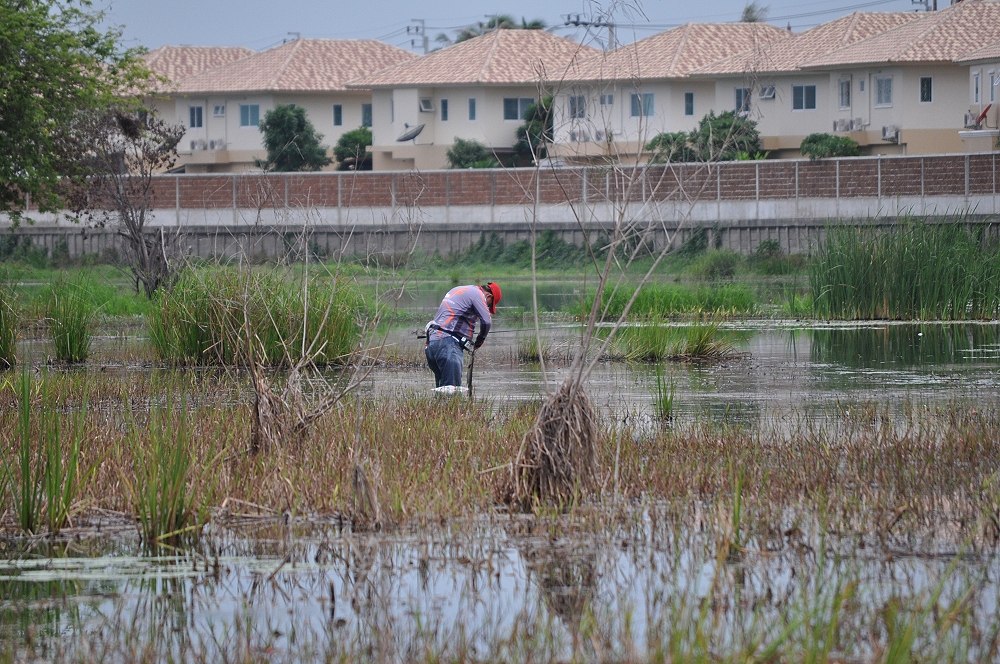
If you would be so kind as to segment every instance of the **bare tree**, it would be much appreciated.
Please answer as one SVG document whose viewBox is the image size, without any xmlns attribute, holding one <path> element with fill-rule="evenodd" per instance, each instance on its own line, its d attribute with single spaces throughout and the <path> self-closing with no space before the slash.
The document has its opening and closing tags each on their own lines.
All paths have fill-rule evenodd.
<svg viewBox="0 0 1000 664">
<path fill-rule="evenodd" d="M 80 176 L 69 183 L 68 207 L 88 222 L 98 226 L 113 225 L 122 239 L 127 264 L 135 279 L 136 287 L 149 297 L 161 286 L 168 285 L 173 275 L 171 241 L 163 229 L 150 234 L 148 227 L 154 200 L 153 176 L 168 170 L 174 165 L 177 157 L 177 145 L 185 131 L 182 126 L 169 124 L 149 112 L 124 106 L 101 113 L 81 116 L 75 126 L 75 134 L 80 145 L 86 147 L 80 158 Z"/>
</svg>

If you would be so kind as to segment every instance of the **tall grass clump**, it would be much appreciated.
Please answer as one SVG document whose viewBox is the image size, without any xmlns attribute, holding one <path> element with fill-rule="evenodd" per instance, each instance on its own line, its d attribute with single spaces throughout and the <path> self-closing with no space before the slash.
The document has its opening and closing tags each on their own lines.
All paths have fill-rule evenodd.
<svg viewBox="0 0 1000 664">
<path fill-rule="evenodd" d="M 130 442 L 134 468 L 131 476 L 123 475 L 122 479 L 129 491 L 144 542 L 149 547 L 178 540 L 185 534 L 197 527 L 197 515 L 189 490 L 192 474 L 192 446 L 183 408 L 180 417 L 175 418 L 169 409 L 159 408 L 150 413 L 148 427 L 143 430 L 133 421 Z"/>
<path fill-rule="evenodd" d="M 151 342 L 158 355 L 165 360 L 185 364 L 249 364 L 251 347 L 255 352 L 255 361 L 273 365 L 290 365 L 304 357 L 311 357 L 318 365 L 340 362 L 356 348 L 361 332 L 358 316 L 362 301 L 353 288 L 338 283 L 298 282 L 272 270 L 218 269 L 191 269 L 182 274 L 172 291 L 160 293 L 148 318 Z"/>
<path fill-rule="evenodd" d="M 655 324 L 648 324 L 626 327 L 619 330 L 613 345 L 618 355 L 627 360 L 633 361 L 660 362 L 665 360 L 688 361 L 701 361 L 726 359 L 734 353 L 734 345 L 719 328 L 718 323 L 708 323 L 681 327 L 666 326 Z"/>
<path fill-rule="evenodd" d="M 48 321 L 56 358 L 60 361 L 72 363 L 81 362 L 87 359 L 90 347 L 92 323 L 97 310 L 83 281 L 58 281 L 49 291 L 46 309 L 46 317 Z"/>
<path fill-rule="evenodd" d="M 673 417 L 674 406 L 676 390 L 676 383 L 672 380 L 667 380 L 664 374 L 663 367 L 658 364 L 656 374 L 656 393 L 654 396 L 654 411 L 657 418 L 662 421 L 670 421 Z"/>
<path fill-rule="evenodd" d="M 752 314 L 757 310 L 756 296 L 746 285 L 730 283 L 695 287 L 677 284 L 650 284 L 642 285 L 629 313 L 630 319 L 664 318 L 677 315 L 723 314 Z M 603 320 L 614 320 L 620 317 L 633 292 L 630 288 L 608 289 L 603 292 L 601 307 Z M 591 293 L 583 303 L 579 313 L 589 311 L 595 295 Z"/>
<path fill-rule="evenodd" d="M 54 399 L 50 398 L 44 381 L 33 383 L 29 374 L 24 372 L 16 383 L 17 417 L 16 448 L 13 458 L 4 461 L 4 475 L 10 488 L 16 521 L 20 529 L 29 534 L 37 534 L 44 524 L 51 533 L 57 533 L 68 521 L 80 487 L 80 454 L 84 409 L 71 416 L 68 427 L 64 428 Z M 32 404 L 36 396 L 39 402 Z"/>
<path fill-rule="evenodd" d="M 817 258 L 810 267 L 810 283 L 815 311 L 821 317 L 847 319 L 948 320 L 987 319 L 1000 314 L 1000 246 L 986 243 L 979 233 L 970 230 L 961 216 L 939 224 L 931 224 L 918 220 L 905 220 L 892 229 L 847 227 L 831 229 Z"/>
<path fill-rule="evenodd" d="M 16 334 L 18 319 L 15 295 L 13 289 L 5 283 L 0 280 L 0 371 L 6 370 L 14 366 L 16 362 Z"/>
</svg>

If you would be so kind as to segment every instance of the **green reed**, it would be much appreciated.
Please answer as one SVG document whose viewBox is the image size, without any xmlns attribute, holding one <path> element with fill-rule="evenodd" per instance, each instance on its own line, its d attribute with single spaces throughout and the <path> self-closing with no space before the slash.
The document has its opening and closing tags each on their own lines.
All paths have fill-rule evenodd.
<svg viewBox="0 0 1000 664">
<path fill-rule="evenodd" d="M 320 364 L 336 363 L 344 360 L 356 348 L 360 335 L 359 315 L 362 303 L 354 289 L 334 282 L 323 283 L 318 280 L 301 284 L 287 279 L 277 272 L 266 270 L 253 271 L 232 268 L 190 270 L 184 273 L 171 291 L 160 294 L 148 319 L 152 345 L 161 358 L 179 363 L 232 365 L 248 363 L 252 348 L 258 360 L 268 364 L 291 364 L 306 355 Z"/>
<path fill-rule="evenodd" d="M 903 221 L 891 229 L 840 227 L 830 229 L 820 254 L 810 267 L 810 283 L 815 313 L 823 317 L 843 319 L 960 320 L 993 318 L 1000 312 L 1000 247 L 986 242 L 980 233 L 970 230 L 961 216 L 944 223 L 929 224 L 916 219 Z"/>
<path fill-rule="evenodd" d="M 196 525 L 196 514 L 189 490 L 192 473 L 192 445 L 187 417 L 183 413 L 177 418 L 171 408 L 156 408 L 151 411 L 145 429 L 133 420 L 129 439 L 134 465 L 132 478 L 123 477 L 128 488 L 144 542 L 149 547 L 177 540 Z"/>
<path fill-rule="evenodd" d="M 50 288 L 46 309 L 46 316 L 48 320 L 56 358 L 61 361 L 73 363 L 85 361 L 88 357 L 91 339 L 91 331 L 96 309 L 86 290 L 85 285 L 79 281 L 64 281 L 60 280 Z"/>
<path fill-rule="evenodd" d="M 634 320 L 682 315 L 722 314 L 729 315 L 755 313 L 758 309 L 756 297 L 751 289 L 743 284 L 728 283 L 703 286 L 692 286 L 677 284 L 649 283 L 642 286 L 629 312 L 628 318 Z M 626 286 L 605 290 L 602 297 L 603 319 L 608 320 L 617 320 L 634 291 L 632 287 Z M 583 301 L 581 307 L 576 313 L 580 315 L 590 310 L 595 294 L 591 292 Z"/>
<path fill-rule="evenodd" d="M 16 362 L 16 342 L 18 319 L 18 313 L 16 297 L 12 288 L 3 281 L 0 281 L 0 372 L 14 366 Z"/>
<path fill-rule="evenodd" d="M 14 463 L 4 463 L 4 473 L 13 498 L 13 506 L 18 526 L 25 532 L 33 534 L 39 531 L 44 522 L 50 533 L 57 533 L 67 522 L 80 490 L 80 454 L 85 408 L 69 416 L 69 426 L 64 430 L 56 401 L 49 395 L 45 380 L 34 383 L 26 371 L 20 376 L 15 387 L 17 396 L 17 419 L 16 446 Z"/>
<path fill-rule="evenodd" d="M 656 372 L 656 392 L 654 396 L 654 412 L 656 417 L 662 421 L 668 421 L 672 419 L 673 415 L 676 390 L 676 383 L 672 380 L 668 381 L 665 377 L 662 365 L 658 365 Z"/>
<path fill-rule="evenodd" d="M 723 359 L 731 355 L 734 351 L 733 343 L 716 323 L 699 324 L 681 327 L 667 326 L 652 324 L 624 327 L 619 330 L 614 341 L 615 354 L 632 361 L 659 362 L 666 360 L 683 361 L 706 361 Z"/>
</svg>

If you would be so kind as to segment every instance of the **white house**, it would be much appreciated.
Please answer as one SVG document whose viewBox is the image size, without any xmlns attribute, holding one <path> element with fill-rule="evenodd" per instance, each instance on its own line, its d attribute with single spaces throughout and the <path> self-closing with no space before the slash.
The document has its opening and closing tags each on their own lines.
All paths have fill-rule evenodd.
<svg viewBox="0 0 1000 664">
<path fill-rule="evenodd" d="M 787 31 L 762 23 L 724 23 L 720 24 L 688 24 L 624 46 L 610 53 L 600 53 L 581 64 L 580 71 L 555 101 L 555 155 L 568 160 L 584 162 L 612 158 L 625 161 L 639 158 L 649 140 L 660 132 L 690 131 L 706 113 L 717 109 L 715 84 L 711 79 L 693 78 L 691 73 L 706 65 L 743 52 L 758 50 L 791 37 Z"/>
<path fill-rule="evenodd" d="M 969 66 L 961 62 L 969 54 L 1000 39 L 1000 2 L 993 0 L 965 0 L 940 11 L 919 14 L 918 19 L 803 63 L 802 70 L 828 74 L 831 87 L 847 79 L 856 84 L 850 116 L 861 117 L 865 141 L 873 152 L 913 154 L 960 152 L 964 149 L 960 134 L 965 128 L 967 114 L 976 106 L 969 84 Z"/>
<path fill-rule="evenodd" d="M 741 110 L 756 122 L 762 141 L 762 148 L 772 156 L 798 156 L 800 143 L 807 135 L 819 132 L 849 132 L 858 142 L 869 143 L 864 133 L 869 123 L 866 82 L 850 71 L 832 74 L 826 71 L 803 69 L 804 65 L 817 58 L 919 19 L 920 13 L 854 13 L 790 37 L 704 66 L 692 72 L 692 79 L 714 81 L 715 111 Z M 881 146 L 881 134 L 873 138 Z"/>
<path fill-rule="evenodd" d="M 958 62 L 968 66 L 969 110 L 964 118 L 965 130 L 960 132 L 960 136 L 968 152 L 994 151 L 1000 148 L 1000 79 L 1000 38 L 997 41 L 967 54 Z"/>
<path fill-rule="evenodd" d="M 373 40 L 323 40 L 298 39 L 177 80 L 162 108 L 164 118 L 172 115 L 187 128 L 179 146 L 179 166 L 188 172 L 207 172 L 252 170 L 256 160 L 266 157 L 259 125 L 268 111 L 285 104 L 294 104 L 304 108 L 308 118 L 328 146 L 334 145 L 343 133 L 372 123 L 372 104 L 370 90 L 346 87 L 347 82 L 362 75 L 416 58 L 413 53 Z"/>
<path fill-rule="evenodd" d="M 500 29 L 357 79 L 349 86 L 372 90 L 373 116 L 373 166 L 375 170 L 445 168 L 448 164 L 446 154 L 457 139 L 476 140 L 500 155 L 510 152 L 516 139 L 516 129 L 522 125 L 528 105 L 550 94 L 557 94 L 581 58 L 596 54 L 596 50 L 540 30 L 516 30 Z"/>
</svg>

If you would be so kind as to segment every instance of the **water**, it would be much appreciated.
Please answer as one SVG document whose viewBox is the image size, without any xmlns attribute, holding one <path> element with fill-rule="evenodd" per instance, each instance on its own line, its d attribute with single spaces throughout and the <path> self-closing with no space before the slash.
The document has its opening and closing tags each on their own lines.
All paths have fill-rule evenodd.
<svg viewBox="0 0 1000 664">
<path fill-rule="evenodd" d="M 107 524 L 104 537 L 55 543 L 21 539 L 4 541 L 0 566 L 0 650 L 20 659 L 132 660 L 145 647 L 154 659 L 248 659 L 296 661 L 338 657 L 393 661 L 422 660 L 441 653 L 460 659 L 601 659 L 645 652 L 664 636 L 694 633 L 693 625 L 711 626 L 716 653 L 738 651 L 750 641 L 776 639 L 789 618 L 826 605 L 837 588 L 856 588 L 854 597 L 837 619 L 851 649 L 844 658 L 872 659 L 885 636 L 881 626 L 893 601 L 920 608 L 938 591 L 945 602 L 961 600 L 968 622 L 941 631 L 922 629 L 918 645 L 955 638 L 960 660 L 989 659 L 988 636 L 999 628 L 1000 562 L 993 549 L 972 550 L 943 532 L 928 542 L 861 541 L 831 536 L 820 544 L 814 525 L 791 516 L 809 535 L 798 541 L 779 533 L 773 541 L 756 540 L 735 559 L 719 553 L 719 533 L 698 528 L 700 505 L 613 505 L 593 524 L 491 514 L 448 523 L 419 523 L 387 533 L 354 533 L 336 520 L 315 516 L 214 523 L 190 549 L 145 555 L 129 523 Z M 889 414 L 962 402 L 996 404 L 1000 395 L 1000 324 L 804 324 L 793 320 L 724 324 L 736 344 L 737 356 L 717 364 L 663 364 L 666 379 L 675 386 L 675 421 L 780 429 L 805 418 L 823 421 L 874 404 Z M 534 334 L 501 322 L 475 362 L 474 387 L 490 403 L 536 400 L 567 374 L 566 362 L 555 362 L 548 371 L 516 360 L 518 346 Z M 657 368 L 644 364 L 599 362 L 586 386 L 604 416 L 620 423 L 652 425 Z M 366 395 L 429 395 L 433 384 L 426 367 L 378 367 L 361 388 Z M 545 325 L 543 338 L 569 349 L 580 331 L 574 325 Z M 420 363 L 420 344 L 405 327 L 389 337 Z M 700 611 L 706 599 L 713 601 L 708 623 Z M 108 340 L 112 354 L 121 351 L 122 339 Z"/>
</svg>

